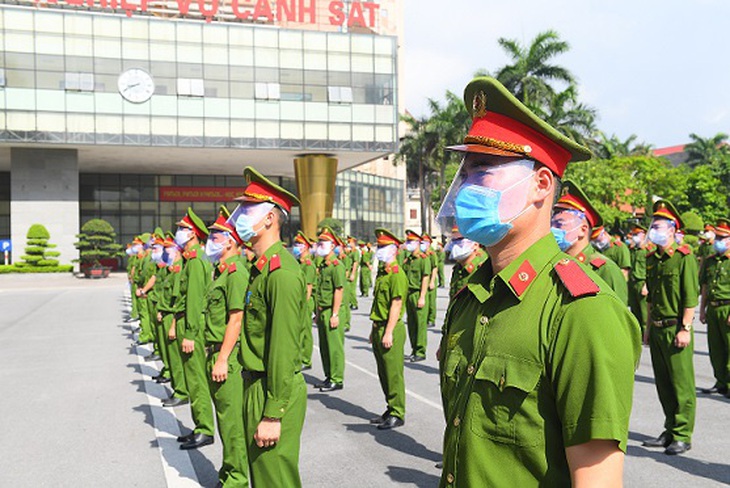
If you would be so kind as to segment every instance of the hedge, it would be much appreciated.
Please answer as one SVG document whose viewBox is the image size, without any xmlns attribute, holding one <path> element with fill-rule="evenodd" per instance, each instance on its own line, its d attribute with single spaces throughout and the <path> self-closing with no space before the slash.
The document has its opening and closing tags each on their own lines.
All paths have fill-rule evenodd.
<svg viewBox="0 0 730 488">
<path fill-rule="evenodd" d="M 14 265 L 0 265 L 0 274 L 21 273 L 67 273 L 73 271 L 73 265 L 45 266 L 41 267 L 29 266 L 23 266 L 19 267 Z"/>
</svg>

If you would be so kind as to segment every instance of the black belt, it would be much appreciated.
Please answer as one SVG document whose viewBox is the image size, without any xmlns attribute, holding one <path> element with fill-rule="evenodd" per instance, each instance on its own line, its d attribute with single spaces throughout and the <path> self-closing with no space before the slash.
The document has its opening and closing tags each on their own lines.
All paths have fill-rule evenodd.
<svg viewBox="0 0 730 488">
<path fill-rule="evenodd" d="M 387 326 L 387 321 L 373 321 L 373 325 L 377 328 Z"/>
<path fill-rule="evenodd" d="M 716 300 L 714 301 L 710 301 L 709 304 L 714 307 L 728 305 L 730 304 L 730 300 Z"/>
<path fill-rule="evenodd" d="M 180 320 L 185 317 L 185 312 L 179 312 L 174 314 L 174 318 L 177 320 Z"/>
<path fill-rule="evenodd" d="M 244 380 L 249 381 L 253 381 L 264 378 L 266 376 L 266 372 L 258 371 L 254 371 L 242 370 L 241 375 Z M 296 371 L 295 374 L 299 374 L 302 371 Z"/>
<path fill-rule="evenodd" d="M 676 326 L 680 323 L 678 319 L 663 319 L 661 320 L 652 320 L 651 322 L 653 326 L 661 328 Z"/>
<path fill-rule="evenodd" d="M 220 352 L 222 345 L 222 343 L 215 343 L 211 344 L 207 344 L 205 348 L 206 352 L 208 355 Z M 240 345 L 240 343 L 236 342 L 233 349 L 234 349 Z"/>
</svg>

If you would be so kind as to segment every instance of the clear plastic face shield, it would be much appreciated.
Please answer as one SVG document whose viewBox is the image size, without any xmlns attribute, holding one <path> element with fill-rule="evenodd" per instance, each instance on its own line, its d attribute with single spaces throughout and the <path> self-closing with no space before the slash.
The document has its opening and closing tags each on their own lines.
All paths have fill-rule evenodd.
<svg viewBox="0 0 730 488">
<path fill-rule="evenodd" d="M 268 213 L 272 211 L 275 205 L 269 202 L 263 202 L 259 203 L 253 202 L 244 202 L 239 204 L 231 214 L 227 221 L 235 227 L 240 238 L 244 241 L 248 241 L 262 230 L 260 223 L 265 218 Z"/>
<path fill-rule="evenodd" d="M 516 158 L 510 158 L 478 153 L 467 153 L 464 157 L 455 177 L 451 184 L 437 215 L 437 221 L 443 233 L 449 235 L 456 222 L 456 201 L 460 191 L 467 187 L 491 196 L 495 194 L 499 197 L 498 214 L 500 221 L 505 222 L 513 220 L 525 210 L 527 198 L 527 193 L 523 191 L 512 191 L 533 176 L 536 163 L 531 160 Z"/>
</svg>

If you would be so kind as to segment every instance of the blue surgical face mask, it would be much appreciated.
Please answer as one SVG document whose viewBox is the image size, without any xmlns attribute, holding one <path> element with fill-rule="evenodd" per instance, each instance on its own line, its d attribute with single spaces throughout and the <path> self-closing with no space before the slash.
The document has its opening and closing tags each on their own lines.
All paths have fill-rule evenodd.
<svg viewBox="0 0 730 488">
<path fill-rule="evenodd" d="M 410 240 L 405 243 L 405 248 L 408 252 L 412 252 L 416 251 L 419 247 L 419 242 L 414 240 Z"/>
<path fill-rule="evenodd" d="M 422 252 L 426 252 L 429 248 L 429 243 L 427 242 L 422 242 L 420 245 L 420 249 Z"/>
<path fill-rule="evenodd" d="M 256 236 L 258 231 L 255 230 L 254 227 L 256 223 L 253 217 L 245 214 L 241 214 L 238 218 L 235 223 L 236 230 L 241 240 L 245 242 L 249 241 Z"/>
<path fill-rule="evenodd" d="M 667 231 L 660 231 L 655 228 L 650 228 L 648 235 L 648 239 L 653 243 L 661 247 L 665 247 L 669 242 L 669 236 Z"/>
<path fill-rule="evenodd" d="M 551 231 L 553 234 L 560 250 L 564 252 L 568 250 L 576 241 L 570 241 L 566 239 L 567 231 L 563 229 L 559 229 L 551 226 Z"/>
<path fill-rule="evenodd" d="M 303 252 L 302 247 L 299 245 L 294 245 L 292 249 L 292 253 L 295 258 L 299 259 L 301 256 Z"/>
<path fill-rule="evenodd" d="M 209 238 L 206 243 L 205 250 L 206 255 L 211 262 L 215 263 L 219 261 L 221 256 L 224 251 L 224 244 L 215 242 L 212 238 Z"/>
<path fill-rule="evenodd" d="M 163 250 L 162 249 L 155 246 L 151 252 L 150 255 L 152 261 L 156 263 L 161 263 L 162 261 Z"/>
<path fill-rule="evenodd" d="M 724 255 L 728 250 L 728 244 L 726 240 L 724 239 L 718 239 L 714 241 L 713 246 L 715 250 L 718 254 Z"/>
<path fill-rule="evenodd" d="M 533 177 L 533 172 L 504 190 L 496 190 L 473 184 L 465 184 L 459 191 L 455 200 L 456 216 L 456 222 L 460 232 L 464 237 L 490 248 L 502 240 L 513 227 L 512 222 L 530 207 L 525 207 L 516 215 L 505 221 L 501 220 L 499 213 L 500 202 L 504 193 L 514 188 Z"/>
<path fill-rule="evenodd" d="M 340 256 L 340 255 L 342 252 L 342 250 L 340 246 L 336 246 L 338 247 L 335 247 L 334 252 L 335 256 Z"/>
</svg>

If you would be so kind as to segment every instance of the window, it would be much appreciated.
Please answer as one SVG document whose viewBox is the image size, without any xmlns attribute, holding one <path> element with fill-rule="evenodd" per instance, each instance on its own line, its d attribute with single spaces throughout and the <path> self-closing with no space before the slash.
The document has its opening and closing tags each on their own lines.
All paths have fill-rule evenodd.
<svg viewBox="0 0 730 488">
<path fill-rule="evenodd" d="M 68 91 L 94 91 L 95 84 L 94 79 L 94 74 L 91 73 L 65 72 L 64 89 Z"/>
<path fill-rule="evenodd" d="M 5 70 L 2 68 L 0 68 L 0 87 L 5 87 L 6 85 Z"/>
<path fill-rule="evenodd" d="M 417 209 L 410 209 L 410 217 L 408 217 L 412 220 L 414 220 L 418 218 L 417 211 Z"/>
<path fill-rule="evenodd" d="M 259 100 L 279 100 L 281 97 L 281 88 L 279 83 L 255 83 L 255 98 Z"/>
<path fill-rule="evenodd" d="M 353 103 L 353 93 L 351 87 L 337 86 L 328 86 L 328 101 L 331 103 Z"/>
<path fill-rule="evenodd" d="M 203 79 L 199 79 L 177 78 L 177 92 L 178 96 L 203 97 L 205 94 L 204 81 Z"/>
</svg>

